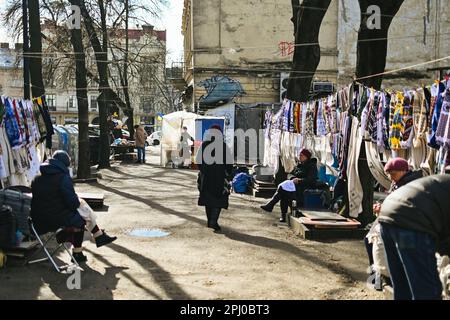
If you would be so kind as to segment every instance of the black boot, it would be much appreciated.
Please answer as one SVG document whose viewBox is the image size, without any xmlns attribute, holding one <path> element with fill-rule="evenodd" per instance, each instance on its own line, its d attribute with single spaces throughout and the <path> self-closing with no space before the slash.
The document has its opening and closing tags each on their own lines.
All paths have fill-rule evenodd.
<svg viewBox="0 0 450 320">
<path fill-rule="evenodd" d="M 99 247 L 106 245 L 110 243 L 111 243 L 117 239 L 117 237 L 112 237 L 108 235 L 104 232 L 103 231 L 102 235 L 101 235 L 96 238 L 95 237 L 96 246 Z"/>
<path fill-rule="evenodd" d="M 281 222 L 286 222 L 286 214 L 285 213 L 281 213 L 281 216 L 279 220 Z"/>
<path fill-rule="evenodd" d="M 208 207 L 205 207 L 206 214 L 207 218 L 207 227 L 210 228 L 211 226 L 211 216 L 210 212 L 212 210 Z"/>
<path fill-rule="evenodd" d="M 274 207 L 280 200 L 280 193 L 281 192 L 277 191 L 272 198 L 267 204 L 260 206 L 260 208 L 267 212 L 272 212 Z"/>
<path fill-rule="evenodd" d="M 72 253 L 74 259 L 72 259 L 70 260 L 74 263 L 76 261 L 79 264 L 83 263 L 87 261 L 87 257 L 81 252 L 77 252 L 75 253 L 76 252 Z M 75 259 L 75 261 L 73 260 Z"/>
<path fill-rule="evenodd" d="M 218 221 L 220 214 L 221 209 L 219 208 L 212 208 L 210 212 L 210 223 L 208 227 L 213 229 L 216 231 L 220 231 L 221 229 L 220 225 L 219 227 Z"/>
<path fill-rule="evenodd" d="M 272 206 L 271 202 L 268 203 L 264 205 L 261 205 L 260 208 L 267 212 L 272 212 L 273 210 L 273 204 Z"/>
</svg>

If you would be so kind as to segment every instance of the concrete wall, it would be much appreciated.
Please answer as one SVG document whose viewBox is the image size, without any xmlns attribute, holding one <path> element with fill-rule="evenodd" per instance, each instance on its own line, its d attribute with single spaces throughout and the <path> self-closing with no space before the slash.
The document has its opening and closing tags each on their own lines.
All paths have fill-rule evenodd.
<svg viewBox="0 0 450 320">
<path fill-rule="evenodd" d="M 185 0 L 184 29 L 186 48 L 185 56 L 187 73 L 185 79 L 188 84 L 194 84 L 195 101 L 206 91 L 196 86 L 199 82 L 214 75 L 227 75 L 240 81 L 248 95 L 237 100 L 239 103 L 272 102 L 279 102 L 279 73 L 285 70 L 289 71 L 293 56 L 293 25 L 290 20 L 292 15 L 291 0 L 253 0 L 249 1 L 235 0 Z M 400 12 L 394 20 L 389 33 L 390 38 L 388 51 L 387 70 L 393 70 L 446 56 L 450 50 L 450 8 L 447 0 L 405 0 Z M 356 69 L 356 51 L 357 35 L 360 23 L 360 12 L 358 0 L 332 0 L 321 27 L 319 42 L 321 46 L 322 58 L 315 76 L 316 80 L 332 81 L 340 86 L 351 82 Z M 437 73 L 426 72 L 427 68 L 445 65 L 450 65 L 450 60 L 436 65 L 428 65 L 414 69 L 412 73 L 421 79 L 405 79 L 406 74 L 398 74 L 384 81 L 385 87 L 403 87 L 407 85 L 414 86 L 420 83 L 427 83 L 437 77 Z M 436 38 L 436 32 L 442 34 Z M 256 75 L 254 70 L 260 70 Z"/>
<path fill-rule="evenodd" d="M 14 98 L 23 98 L 23 78 L 22 69 L 0 68 L 0 95 L 2 95 Z"/>
<path fill-rule="evenodd" d="M 229 0 L 186 0 L 184 16 L 185 53 L 186 69 L 185 79 L 188 84 L 194 83 L 195 102 L 201 95 L 205 94 L 205 90 L 196 85 L 201 81 L 215 75 L 228 75 L 234 79 L 239 80 L 247 93 L 244 97 L 236 99 L 237 103 L 279 102 L 280 73 L 290 70 L 294 47 L 293 25 L 291 21 L 292 13 L 291 1 L 286 0 L 280 1 L 258 0 L 251 1 Z M 333 1 L 325 17 L 320 36 L 320 41 L 322 48 L 322 59 L 318 69 L 317 78 L 321 80 L 327 80 L 335 82 L 337 78 L 337 35 L 336 31 L 338 3 Z"/>
<path fill-rule="evenodd" d="M 428 9 L 428 0 L 405 0 L 399 12 L 393 21 L 389 31 L 389 36 L 386 72 L 436 59 L 449 55 L 450 49 L 450 8 L 447 0 L 441 0 L 429 1 L 430 5 Z M 340 40 L 338 44 L 339 54 L 338 62 L 339 68 L 339 84 L 347 84 L 351 79 L 355 69 L 358 31 L 360 23 L 360 11 L 358 0 L 339 0 L 340 7 L 339 12 L 338 37 Z M 427 84 L 439 75 L 427 72 L 426 69 L 439 66 L 450 65 L 450 60 L 439 63 L 420 66 L 410 70 L 422 79 L 409 79 L 400 73 L 396 75 L 391 79 L 387 79 L 382 83 L 386 87 L 402 88 L 407 85 L 416 86 L 423 82 Z M 441 33 L 440 37 L 435 35 Z M 424 16 L 426 19 L 424 24 Z"/>
</svg>

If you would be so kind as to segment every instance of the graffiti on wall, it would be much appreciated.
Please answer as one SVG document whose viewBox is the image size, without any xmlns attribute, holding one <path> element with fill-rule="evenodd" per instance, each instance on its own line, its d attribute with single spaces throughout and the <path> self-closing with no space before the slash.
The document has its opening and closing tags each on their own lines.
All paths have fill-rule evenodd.
<svg viewBox="0 0 450 320">
<path fill-rule="evenodd" d="M 289 41 L 291 42 L 286 41 L 282 41 L 278 43 L 280 44 L 279 45 L 280 54 L 283 58 L 284 57 L 290 56 L 294 54 L 295 46 L 295 42 Z"/>
</svg>

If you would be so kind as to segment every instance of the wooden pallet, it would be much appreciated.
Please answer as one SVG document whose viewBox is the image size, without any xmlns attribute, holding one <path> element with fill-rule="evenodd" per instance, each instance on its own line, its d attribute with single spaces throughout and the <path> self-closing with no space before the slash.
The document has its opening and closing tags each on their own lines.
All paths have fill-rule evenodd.
<svg viewBox="0 0 450 320">
<path fill-rule="evenodd" d="M 300 218 L 297 218 L 291 215 L 289 215 L 290 226 L 293 230 L 296 235 L 300 236 L 305 239 L 314 240 L 337 239 L 363 239 L 367 232 L 368 231 L 360 227 L 347 227 L 337 226 L 333 227 L 332 225 L 326 226 L 327 227 L 318 228 L 313 225 L 308 225 L 303 224 Z"/>
</svg>

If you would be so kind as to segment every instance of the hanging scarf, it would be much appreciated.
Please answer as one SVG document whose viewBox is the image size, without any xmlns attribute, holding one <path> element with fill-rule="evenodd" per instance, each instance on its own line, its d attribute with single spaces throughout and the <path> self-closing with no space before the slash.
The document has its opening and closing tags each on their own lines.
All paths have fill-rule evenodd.
<svg viewBox="0 0 450 320">
<path fill-rule="evenodd" d="M 391 104 L 391 111 L 392 109 L 392 105 L 395 103 L 394 107 L 390 137 L 390 143 L 391 149 L 400 149 L 401 147 L 402 132 L 404 131 L 403 112 L 403 107 L 404 99 L 403 94 L 400 92 L 396 94 L 396 98 Z"/>
</svg>

